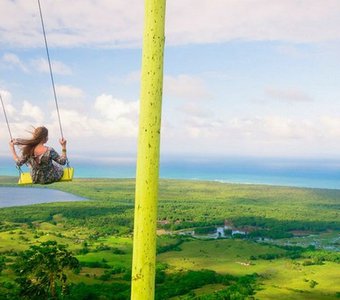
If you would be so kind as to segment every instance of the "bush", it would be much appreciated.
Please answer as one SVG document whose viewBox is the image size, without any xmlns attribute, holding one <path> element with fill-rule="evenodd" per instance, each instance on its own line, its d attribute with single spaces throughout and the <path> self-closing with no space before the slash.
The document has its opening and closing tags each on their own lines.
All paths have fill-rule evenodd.
<svg viewBox="0 0 340 300">
<path fill-rule="evenodd" d="M 107 269 L 111 268 L 109 264 L 97 261 L 91 262 L 86 261 L 84 262 L 80 262 L 81 267 L 96 268 L 102 268 Z"/>
<path fill-rule="evenodd" d="M 103 275 L 102 273 L 101 277 L 100 275 L 98 279 L 103 281 L 107 281 L 111 279 L 111 272 L 107 270 L 106 269 Z"/>
<path fill-rule="evenodd" d="M 118 248 L 113 248 L 112 250 L 113 254 L 122 255 L 126 254 L 127 253 L 123 250 Z"/>
<path fill-rule="evenodd" d="M 311 287 L 309 288 L 313 288 L 319 283 L 313 280 L 311 280 L 309 286 Z"/>
<path fill-rule="evenodd" d="M 3 270 L 4 270 L 6 266 L 5 261 L 5 257 L 4 256 L 0 256 L 0 274 L 1 274 Z"/>
<path fill-rule="evenodd" d="M 64 300 L 94 300 L 103 299 L 120 300 L 124 300 L 129 299 L 130 291 L 130 284 L 121 283 L 101 284 L 87 285 L 83 283 L 73 284 L 70 288 L 70 292 Z"/>
<path fill-rule="evenodd" d="M 207 226 L 209 227 L 203 227 L 195 228 L 195 230 L 194 231 L 196 235 L 203 234 L 215 233 L 217 229 L 216 228 L 215 226 Z"/>
<path fill-rule="evenodd" d="M 161 300 L 170 298 L 179 295 L 184 295 L 192 290 L 205 285 L 218 282 L 218 275 L 216 272 L 209 270 L 203 270 L 199 271 L 190 271 L 168 275 L 165 279 L 163 284 L 157 286 L 156 291 L 156 299 Z"/>
</svg>

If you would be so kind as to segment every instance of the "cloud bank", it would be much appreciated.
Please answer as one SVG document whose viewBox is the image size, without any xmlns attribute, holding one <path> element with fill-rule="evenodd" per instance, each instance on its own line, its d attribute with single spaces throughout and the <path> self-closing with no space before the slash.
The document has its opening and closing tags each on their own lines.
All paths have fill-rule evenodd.
<svg viewBox="0 0 340 300">
<path fill-rule="evenodd" d="M 167 2 L 166 29 L 166 44 L 171 45 L 177 45 L 211 43 L 221 43 L 233 40 L 260 40 L 283 41 L 297 43 L 312 43 L 338 40 L 340 36 L 340 19 L 338 13 L 340 9 L 340 2 L 336 0 L 284 0 L 260 0 L 254 1 L 246 0 L 242 1 L 236 0 L 174 0 Z M 46 28 L 50 45 L 56 47 L 80 47 L 84 46 L 99 47 L 140 47 L 143 23 L 143 2 L 138 0 L 73 0 L 71 6 L 69 1 L 65 0 L 54 1 L 46 0 L 42 4 Z M 0 26 L 0 46 L 23 47 L 43 47 L 43 42 L 37 4 L 33 1 L 19 0 L 15 1 L 3 0 L 0 4 L 0 11 L 4 12 Z"/>
</svg>

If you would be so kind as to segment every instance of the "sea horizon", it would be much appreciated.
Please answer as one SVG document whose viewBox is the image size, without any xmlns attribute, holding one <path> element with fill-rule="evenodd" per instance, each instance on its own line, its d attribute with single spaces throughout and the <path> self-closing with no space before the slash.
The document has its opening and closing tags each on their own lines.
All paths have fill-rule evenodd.
<svg viewBox="0 0 340 300">
<path fill-rule="evenodd" d="M 160 171 L 160 178 L 165 179 L 217 181 L 216 182 L 240 184 L 254 184 L 299 187 L 329 189 L 340 189 L 340 160 L 333 159 L 315 159 L 259 158 L 183 158 L 169 158 L 161 160 Z M 108 163 L 101 161 L 93 161 L 89 162 L 81 159 L 75 159 L 70 163 L 75 169 L 75 178 L 135 178 L 136 170 L 136 163 L 132 160 L 115 160 Z M 11 160 L 2 158 L 0 161 L 0 176 L 14 176 L 18 175 L 18 171 Z M 25 166 L 24 170 L 29 170 Z"/>
</svg>

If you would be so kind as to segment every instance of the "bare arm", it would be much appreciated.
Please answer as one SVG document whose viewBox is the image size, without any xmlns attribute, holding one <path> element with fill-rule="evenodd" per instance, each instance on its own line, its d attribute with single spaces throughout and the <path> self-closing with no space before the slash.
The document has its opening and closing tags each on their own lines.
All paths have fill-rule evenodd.
<svg viewBox="0 0 340 300">
<path fill-rule="evenodd" d="M 13 140 L 11 140 L 9 144 L 10 148 L 10 150 L 12 154 L 14 160 L 18 166 L 21 166 L 28 160 L 22 157 L 19 157 L 16 152 L 15 145 L 15 141 Z"/>
<path fill-rule="evenodd" d="M 12 154 L 13 158 L 16 162 L 20 159 L 19 158 L 16 152 L 15 148 L 15 144 L 13 140 L 12 139 L 9 143 L 10 150 Z"/>
<path fill-rule="evenodd" d="M 60 143 L 62 147 L 62 155 L 60 155 L 66 159 L 67 158 L 66 151 L 67 153 L 66 147 L 67 141 L 63 138 L 59 140 Z"/>
<path fill-rule="evenodd" d="M 51 149 L 51 158 L 58 163 L 62 165 L 65 165 L 67 161 L 66 148 L 66 140 L 64 139 L 60 139 L 59 141 L 62 147 L 62 152 L 61 156 L 53 149 Z"/>
</svg>

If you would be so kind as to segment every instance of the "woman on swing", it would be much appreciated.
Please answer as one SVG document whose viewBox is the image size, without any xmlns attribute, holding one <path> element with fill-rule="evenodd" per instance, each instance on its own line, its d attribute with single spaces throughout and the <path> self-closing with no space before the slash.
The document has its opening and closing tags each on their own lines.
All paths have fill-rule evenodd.
<svg viewBox="0 0 340 300">
<path fill-rule="evenodd" d="M 53 148 L 45 146 L 45 144 L 48 140 L 48 129 L 44 127 L 38 127 L 33 131 L 31 139 L 16 139 L 10 141 L 10 149 L 18 167 L 19 167 L 26 163 L 31 167 L 31 175 L 33 183 L 46 184 L 59 181 L 63 175 L 63 167 L 60 165 L 65 165 L 67 161 L 66 150 L 66 140 L 62 138 L 59 141 L 62 147 L 62 155 L 60 156 Z M 22 154 L 20 158 L 15 151 L 15 145 L 20 146 Z"/>
</svg>

